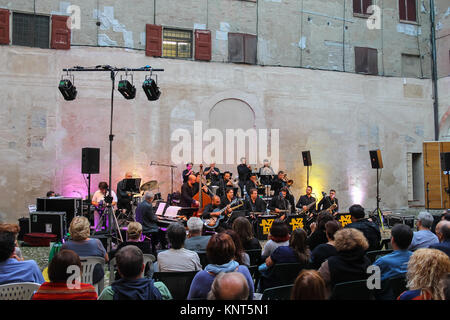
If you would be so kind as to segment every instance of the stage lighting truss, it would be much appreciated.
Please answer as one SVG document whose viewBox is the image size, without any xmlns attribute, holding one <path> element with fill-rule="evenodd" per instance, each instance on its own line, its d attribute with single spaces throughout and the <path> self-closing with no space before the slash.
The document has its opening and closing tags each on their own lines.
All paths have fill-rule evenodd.
<svg viewBox="0 0 450 320">
<path fill-rule="evenodd" d="M 124 79 L 122 78 L 122 74 L 118 85 L 118 90 L 124 97 L 126 100 L 134 99 L 136 94 L 136 89 L 134 85 L 133 76 L 133 74 L 126 71 Z M 131 77 L 131 82 L 126 78 Z"/>
<path fill-rule="evenodd" d="M 66 73 L 68 74 L 61 76 L 61 79 L 59 83 L 59 89 L 61 93 L 66 101 L 71 101 L 75 99 L 77 95 L 77 91 L 75 86 L 74 85 L 74 76 L 68 72 Z"/>
<path fill-rule="evenodd" d="M 150 71 L 150 75 L 145 76 L 145 79 L 143 83 L 142 87 L 149 101 L 153 101 L 158 100 L 161 94 L 161 93 L 157 84 L 157 75 L 155 76 L 156 80 L 152 79 L 152 71 Z"/>
</svg>

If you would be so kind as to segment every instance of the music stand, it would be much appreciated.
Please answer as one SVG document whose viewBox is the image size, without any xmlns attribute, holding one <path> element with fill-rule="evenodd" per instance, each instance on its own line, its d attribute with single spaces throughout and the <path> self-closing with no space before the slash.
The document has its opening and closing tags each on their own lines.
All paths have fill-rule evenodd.
<svg viewBox="0 0 450 320">
<path fill-rule="evenodd" d="M 141 179 L 142 178 L 132 178 L 130 179 L 124 179 L 125 183 L 125 189 L 127 192 L 138 193 L 140 192 L 139 187 L 140 189 Z"/>
</svg>

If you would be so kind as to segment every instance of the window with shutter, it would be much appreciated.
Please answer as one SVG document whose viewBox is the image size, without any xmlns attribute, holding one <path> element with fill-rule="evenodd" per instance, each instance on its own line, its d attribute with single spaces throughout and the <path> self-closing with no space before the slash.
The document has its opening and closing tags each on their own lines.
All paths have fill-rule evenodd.
<svg viewBox="0 0 450 320">
<path fill-rule="evenodd" d="M 12 19 L 12 44 L 17 45 L 34 47 L 45 48 L 49 48 L 50 42 L 49 40 L 50 36 L 50 20 L 49 16 L 39 15 L 20 13 L 13 12 Z"/>
<path fill-rule="evenodd" d="M 257 38 L 255 35 L 239 33 L 228 33 L 228 45 L 229 61 L 231 62 L 238 63 L 257 64 Z"/>
<path fill-rule="evenodd" d="M 376 49 L 369 48 L 363 47 L 354 47 L 355 57 L 355 72 L 360 73 L 374 75 L 378 75 L 378 53 Z"/>
<path fill-rule="evenodd" d="M 52 27 L 51 48 L 54 49 L 66 49 L 64 50 L 70 49 L 71 41 L 71 31 L 67 24 L 69 18 L 68 16 L 64 16 L 52 15 Z"/>
<path fill-rule="evenodd" d="M 162 55 L 162 26 L 157 25 L 147 24 L 146 27 L 146 50 L 145 52 L 147 56 L 152 56 L 161 57 Z"/>
<path fill-rule="evenodd" d="M 5 9 L 0 9 L 0 44 L 9 44 L 10 42 L 9 33 L 10 15 L 10 11 Z"/>
<path fill-rule="evenodd" d="M 195 30 L 195 59 L 197 60 L 210 61 L 211 59 L 212 52 L 211 47 L 212 49 L 211 42 L 211 32 L 208 30 Z"/>
<path fill-rule="evenodd" d="M 416 0 L 399 0 L 399 19 L 402 21 L 416 22 L 417 20 L 417 7 Z"/>
</svg>

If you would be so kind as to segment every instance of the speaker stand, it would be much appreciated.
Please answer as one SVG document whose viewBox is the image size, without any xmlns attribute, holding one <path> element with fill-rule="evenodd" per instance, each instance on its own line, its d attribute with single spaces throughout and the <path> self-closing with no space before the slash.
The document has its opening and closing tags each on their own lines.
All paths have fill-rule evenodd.
<svg viewBox="0 0 450 320">
<path fill-rule="evenodd" d="M 374 212 L 375 213 L 376 211 L 376 214 L 380 220 L 380 223 L 383 231 L 385 230 L 384 227 L 383 216 L 382 212 L 380 208 L 380 204 L 381 200 L 379 190 L 379 179 L 380 181 L 379 174 L 379 168 L 377 168 L 377 194 L 376 198 L 377 206 Z"/>
</svg>

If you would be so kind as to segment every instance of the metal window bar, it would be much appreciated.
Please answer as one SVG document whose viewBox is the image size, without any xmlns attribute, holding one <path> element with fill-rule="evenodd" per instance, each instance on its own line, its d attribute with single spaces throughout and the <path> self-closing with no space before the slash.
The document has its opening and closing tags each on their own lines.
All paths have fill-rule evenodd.
<svg viewBox="0 0 450 320">
<path fill-rule="evenodd" d="M 163 56 L 167 57 L 180 58 L 192 58 L 192 42 L 193 37 L 192 35 L 192 31 L 171 29 L 163 29 Z"/>
<path fill-rule="evenodd" d="M 15 45 L 28 46 L 32 47 L 49 48 L 49 25 L 50 21 L 48 16 L 29 14 L 19 13 L 13 12 L 13 35 L 12 44 Z"/>
</svg>

